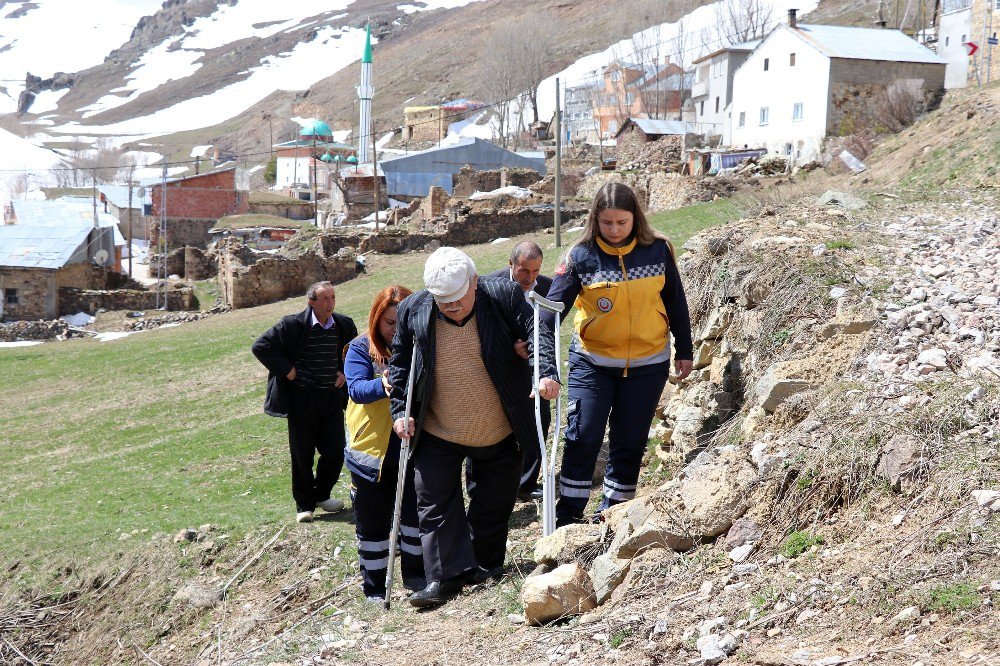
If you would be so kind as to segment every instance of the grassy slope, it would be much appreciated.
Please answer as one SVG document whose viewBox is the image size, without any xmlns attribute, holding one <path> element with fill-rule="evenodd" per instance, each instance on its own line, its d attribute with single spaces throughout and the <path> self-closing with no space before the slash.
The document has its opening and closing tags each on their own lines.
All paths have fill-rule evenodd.
<svg viewBox="0 0 1000 666">
<path fill-rule="evenodd" d="M 3 426 L 0 430 L 0 542 L 5 543 L 0 559 L 24 559 L 26 575 L 70 561 L 80 565 L 133 549 L 156 532 L 171 534 L 182 528 L 211 522 L 239 534 L 259 525 L 288 520 L 292 507 L 289 496 L 284 422 L 261 414 L 264 372 L 248 351 L 253 339 L 280 316 L 304 306 L 304 301 L 294 300 L 228 313 L 175 328 L 161 329 L 102 344 L 88 339 L 0 350 L 0 398 Z M 391 281 L 413 286 L 420 283 L 424 254 L 377 257 L 367 274 L 338 287 L 338 308 L 363 323 L 374 292 Z M 680 246 L 696 231 L 737 215 L 731 202 L 723 200 L 654 216 L 654 223 Z M 513 240 L 503 244 L 468 247 L 483 272 L 504 264 Z M 546 254 L 545 271 L 551 273 L 560 254 L 552 250 Z M 334 494 L 346 500 L 347 486 L 343 479 Z M 551 245 L 552 235 L 535 236 L 543 247 Z M 135 530 L 141 533 L 119 542 L 121 535 Z"/>
</svg>

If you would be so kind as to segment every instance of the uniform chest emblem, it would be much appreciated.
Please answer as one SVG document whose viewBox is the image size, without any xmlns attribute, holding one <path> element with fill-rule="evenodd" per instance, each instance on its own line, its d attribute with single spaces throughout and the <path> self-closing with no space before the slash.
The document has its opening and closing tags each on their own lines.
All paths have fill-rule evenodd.
<svg viewBox="0 0 1000 666">
<path fill-rule="evenodd" d="M 611 311 L 613 307 L 613 302 L 608 297 L 602 297 L 597 300 L 596 304 L 598 309 L 602 312 L 606 313 Z"/>
</svg>

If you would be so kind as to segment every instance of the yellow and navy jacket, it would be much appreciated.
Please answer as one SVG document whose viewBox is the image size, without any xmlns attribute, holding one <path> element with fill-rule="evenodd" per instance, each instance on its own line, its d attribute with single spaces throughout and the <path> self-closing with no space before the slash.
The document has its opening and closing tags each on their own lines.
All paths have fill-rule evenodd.
<svg viewBox="0 0 1000 666">
<path fill-rule="evenodd" d="M 597 365 L 625 369 L 670 361 L 669 338 L 673 334 L 676 359 L 691 360 L 693 356 L 689 314 L 685 296 L 671 248 L 665 240 L 658 239 L 648 246 L 638 245 L 634 239 L 624 247 L 614 248 L 598 238 L 591 242 L 574 245 L 556 271 L 548 298 L 576 308 L 573 321 L 576 334 L 570 349 Z M 545 313 L 546 324 L 550 331 L 555 315 Z"/>
<path fill-rule="evenodd" d="M 400 440 L 393 430 L 390 412 L 390 401 L 384 390 L 381 378 L 387 367 L 373 363 L 369 350 L 369 338 L 366 334 L 354 339 L 347 348 L 344 366 L 349 398 L 345 417 L 349 438 L 345 451 L 345 463 L 349 470 L 371 482 L 378 482 L 382 464 L 388 452 L 399 452 Z"/>
</svg>

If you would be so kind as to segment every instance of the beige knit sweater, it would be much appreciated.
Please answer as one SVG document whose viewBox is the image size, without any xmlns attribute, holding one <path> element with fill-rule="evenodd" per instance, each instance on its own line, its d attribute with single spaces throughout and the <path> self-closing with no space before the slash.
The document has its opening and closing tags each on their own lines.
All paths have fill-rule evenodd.
<svg viewBox="0 0 1000 666">
<path fill-rule="evenodd" d="M 439 318 L 435 320 L 436 358 L 432 390 L 424 427 L 431 434 L 446 441 L 466 446 L 481 447 L 495 445 L 513 432 L 501 404 L 499 396 L 483 364 L 480 341 L 476 320 L 474 315 L 464 326 L 456 326 Z"/>
</svg>

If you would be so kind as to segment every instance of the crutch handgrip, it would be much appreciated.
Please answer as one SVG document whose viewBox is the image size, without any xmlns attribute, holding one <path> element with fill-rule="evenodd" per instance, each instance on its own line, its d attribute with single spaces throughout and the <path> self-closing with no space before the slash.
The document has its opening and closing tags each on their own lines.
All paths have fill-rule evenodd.
<svg viewBox="0 0 1000 666">
<path fill-rule="evenodd" d="M 551 300 L 543 296 L 532 290 L 528 294 L 528 299 L 531 301 L 536 302 L 539 306 L 551 311 L 560 313 L 564 311 L 565 305 L 561 302 Z"/>
</svg>

